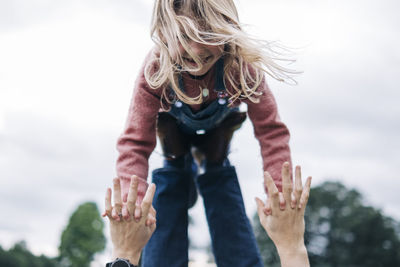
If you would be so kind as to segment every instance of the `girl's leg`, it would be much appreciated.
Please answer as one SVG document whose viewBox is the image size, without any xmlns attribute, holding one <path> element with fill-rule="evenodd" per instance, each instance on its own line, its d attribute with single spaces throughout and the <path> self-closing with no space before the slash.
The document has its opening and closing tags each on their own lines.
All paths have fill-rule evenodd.
<svg viewBox="0 0 400 267">
<path fill-rule="evenodd" d="M 199 136 L 193 140 L 194 145 L 198 150 L 199 154 L 202 154 L 202 159 L 200 158 L 203 162 L 203 164 L 219 165 L 223 165 L 227 158 L 229 152 L 229 148 L 234 132 L 239 129 L 246 118 L 246 113 L 240 112 L 234 112 L 229 115 L 220 125 L 203 136 Z"/>
<path fill-rule="evenodd" d="M 229 267 L 233 266 L 240 267 L 254 267 L 263 266 L 252 228 L 246 215 L 242 196 L 234 166 L 222 166 L 209 169 L 202 175 L 198 176 L 197 181 L 200 192 L 203 197 L 206 214 L 211 236 L 213 250 L 218 267 Z"/>
<path fill-rule="evenodd" d="M 161 112 L 158 114 L 157 125 L 157 135 L 162 148 L 164 157 L 166 158 L 164 165 L 181 169 L 185 168 L 190 171 L 192 175 L 189 178 L 189 208 L 194 206 L 198 195 L 196 187 L 194 182 L 194 178 L 197 174 L 197 167 L 194 165 L 190 150 L 191 146 L 191 137 L 180 130 L 177 120 L 169 114 L 165 112 Z"/>
<path fill-rule="evenodd" d="M 164 167 L 153 171 L 153 181 L 156 185 L 156 190 L 153 205 L 157 212 L 157 228 L 145 248 L 143 254 L 143 267 L 163 267 L 167 266 L 176 267 L 188 267 L 188 217 L 190 180 L 192 180 L 193 170 L 185 164 L 185 168 L 180 168 L 175 165 L 180 165 L 179 161 L 172 164 L 167 160 Z M 185 156 L 189 161 L 193 162 L 191 157 Z"/>
<path fill-rule="evenodd" d="M 144 249 L 142 261 L 144 267 L 163 267 L 167 266 L 176 267 L 188 267 L 188 208 L 195 202 L 197 195 L 193 179 L 197 172 L 197 170 L 190 153 L 190 144 L 186 135 L 180 131 L 177 125 L 177 121 L 167 113 L 159 113 L 157 124 L 157 134 L 161 144 L 165 158 L 164 167 L 153 171 L 152 181 L 156 184 L 156 190 L 153 202 L 153 205 L 157 212 L 157 226 L 154 233 Z"/>
</svg>

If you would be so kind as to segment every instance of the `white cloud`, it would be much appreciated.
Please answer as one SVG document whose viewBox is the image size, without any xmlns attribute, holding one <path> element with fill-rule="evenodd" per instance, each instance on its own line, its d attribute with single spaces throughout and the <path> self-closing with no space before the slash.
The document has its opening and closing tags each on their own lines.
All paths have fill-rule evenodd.
<svg viewBox="0 0 400 267">
<path fill-rule="evenodd" d="M 149 25 L 150 19 L 149 12 L 151 12 L 151 5 L 150 1 L 142 0 L 133 0 L 135 1 L 125 0 L 112 1 L 104 0 L 63 0 L 65 1 L 39 0 L 32 1 L 26 0 L 15 0 L 13 1 L 2 1 L 0 4 L 0 31 L 13 31 L 22 28 L 30 28 L 34 25 L 41 24 L 46 24 L 59 21 L 72 20 L 78 16 L 84 16 L 88 15 L 88 11 L 108 16 L 116 16 L 118 19 L 128 23 L 133 23 L 145 25 Z"/>
</svg>

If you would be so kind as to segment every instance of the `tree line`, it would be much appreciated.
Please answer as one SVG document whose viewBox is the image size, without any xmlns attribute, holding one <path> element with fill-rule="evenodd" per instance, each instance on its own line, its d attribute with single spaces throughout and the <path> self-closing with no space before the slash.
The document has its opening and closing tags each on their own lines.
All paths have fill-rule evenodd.
<svg viewBox="0 0 400 267">
<path fill-rule="evenodd" d="M 93 202 L 87 202 L 80 205 L 72 214 L 66 227 L 62 232 L 59 249 L 59 256 L 51 258 L 44 255 L 38 256 L 33 255 L 28 249 L 24 241 L 19 242 L 7 251 L 0 247 L 0 266 L 15 267 L 89 267 L 92 260 L 95 254 L 104 250 L 106 243 L 106 239 L 103 232 L 104 228 L 104 222 L 100 215 L 97 205 Z"/>
<path fill-rule="evenodd" d="M 391 267 L 400 266 L 400 224 L 392 218 L 383 215 L 382 211 L 366 204 L 361 194 L 356 190 L 347 188 L 339 182 L 326 182 L 316 187 L 312 188 L 305 215 L 306 230 L 305 235 L 305 241 L 309 256 L 311 266 L 326 267 L 346 266 L 353 267 Z M 280 267 L 278 255 L 272 241 L 268 239 L 255 214 L 254 219 L 254 228 L 265 266 Z"/>
</svg>

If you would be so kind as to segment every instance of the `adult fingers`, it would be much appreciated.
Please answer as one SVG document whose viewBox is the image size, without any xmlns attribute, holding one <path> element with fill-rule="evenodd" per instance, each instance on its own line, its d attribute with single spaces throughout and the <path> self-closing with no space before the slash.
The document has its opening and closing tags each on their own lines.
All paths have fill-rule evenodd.
<svg viewBox="0 0 400 267">
<path fill-rule="evenodd" d="M 137 176 L 133 175 L 131 178 L 131 179 L 128 196 L 127 199 L 127 209 L 130 215 L 133 215 L 135 211 L 135 205 L 137 196 L 138 184 L 138 180 Z"/>
<path fill-rule="evenodd" d="M 265 206 L 262 200 L 257 197 L 255 199 L 257 206 L 257 211 L 260 223 L 263 224 L 265 221 L 267 216 L 264 211 Z"/>
<path fill-rule="evenodd" d="M 150 214 L 152 214 L 155 218 L 156 214 L 156 211 L 152 205 L 150 209 Z"/>
<path fill-rule="evenodd" d="M 111 213 L 112 218 L 117 221 L 120 221 L 120 214 L 122 217 L 122 212 L 121 210 L 117 210 L 115 206 L 114 206 Z"/>
<path fill-rule="evenodd" d="M 267 215 L 267 216 L 272 214 L 271 203 L 271 202 L 270 198 L 267 198 L 266 203 L 263 210 L 265 215 Z"/>
<path fill-rule="evenodd" d="M 255 199 L 257 206 L 257 212 L 260 218 L 262 215 L 263 213 L 264 215 L 264 211 L 265 205 L 262 200 L 257 197 L 255 197 Z"/>
<path fill-rule="evenodd" d="M 154 233 L 154 232 L 156 228 L 156 221 L 155 221 L 150 225 L 149 226 L 149 227 L 152 233 Z"/>
<path fill-rule="evenodd" d="M 149 215 L 148 216 L 154 217 L 156 220 L 156 211 L 153 206 L 151 206 L 149 211 Z"/>
<path fill-rule="evenodd" d="M 312 177 L 308 177 L 305 184 L 300 200 L 299 207 L 299 209 L 305 208 L 306 204 L 307 204 L 310 192 L 311 183 Z"/>
<path fill-rule="evenodd" d="M 153 206 L 151 206 L 149 212 L 149 213 L 146 220 L 146 226 L 150 226 L 156 223 L 156 211 Z"/>
<path fill-rule="evenodd" d="M 121 194 L 123 202 L 127 202 L 128 195 L 128 191 L 127 193 L 126 189 L 122 189 L 122 190 Z"/>
<path fill-rule="evenodd" d="M 111 199 L 111 195 L 112 193 L 111 188 L 107 188 L 105 198 L 105 211 L 102 215 L 103 217 L 108 216 L 110 218 L 112 211 Z"/>
<path fill-rule="evenodd" d="M 123 205 L 122 210 L 122 216 L 125 220 L 129 221 L 131 217 L 130 213 L 128 211 L 127 205 Z"/>
<path fill-rule="evenodd" d="M 302 195 L 303 188 L 302 184 L 301 173 L 301 168 L 300 166 L 296 166 L 295 171 L 295 181 L 294 196 L 294 200 L 292 200 L 294 206 L 298 203 L 299 203 L 301 195 Z"/>
<path fill-rule="evenodd" d="M 136 204 L 135 206 L 134 217 L 137 222 L 139 222 L 139 221 L 142 216 L 142 211 L 141 206 L 140 206 Z"/>
<path fill-rule="evenodd" d="M 155 215 L 152 211 L 152 207 L 151 207 L 147 218 L 146 221 L 146 226 L 151 226 L 151 225 L 156 223 L 156 219 Z M 153 209 L 155 212 L 154 208 Z"/>
<path fill-rule="evenodd" d="M 147 226 L 151 226 L 156 223 L 156 220 L 153 218 L 147 218 L 145 224 Z"/>
<path fill-rule="evenodd" d="M 282 189 L 284 200 L 288 202 L 291 200 L 292 188 L 293 187 L 290 175 L 290 164 L 287 162 L 285 162 L 282 167 L 282 173 L 281 171 L 282 179 Z"/>
<path fill-rule="evenodd" d="M 113 182 L 114 194 L 114 206 L 113 210 L 112 215 L 114 219 L 119 219 L 119 215 L 122 214 L 122 205 L 121 190 L 120 179 L 118 178 L 114 178 Z"/>
<path fill-rule="evenodd" d="M 290 203 L 291 209 L 295 209 L 297 201 L 296 200 L 294 193 L 292 192 L 291 196 L 291 200 Z"/>
<path fill-rule="evenodd" d="M 142 205 L 141 203 L 142 214 L 144 218 L 147 218 L 150 208 L 152 205 L 153 198 L 155 193 L 155 188 L 156 190 L 155 184 L 152 183 L 148 188 L 144 197 L 143 200 Z"/>
<path fill-rule="evenodd" d="M 268 189 L 269 196 L 272 210 L 280 208 L 279 207 L 279 192 L 271 176 L 268 172 L 264 172 L 264 183 L 265 185 Z"/>
<path fill-rule="evenodd" d="M 284 196 L 283 193 L 279 192 L 279 207 L 281 210 L 285 210 L 286 206 L 286 201 Z"/>
</svg>

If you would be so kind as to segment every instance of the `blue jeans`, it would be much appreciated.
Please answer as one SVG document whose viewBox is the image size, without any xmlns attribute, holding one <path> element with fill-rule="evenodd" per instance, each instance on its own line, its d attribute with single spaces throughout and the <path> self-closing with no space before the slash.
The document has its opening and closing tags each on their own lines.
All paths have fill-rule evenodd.
<svg viewBox="0 0 400 267">
<path fill-rule="evenodd" d="M 203 174 L 196 177 L 197 186 L 203 198 L 208 223 L 216 262 L 219 267 L 259 267 L 263 266 L 250 223 L 246 215 L 242 197 L 235 169 L 233 166 L 222 166 L 209 169 Z M 190 194 L 190 181 L 195 173 L 190 163 L 181 168 L 167 164 L 164 167 L 153 171 L 153 181 L 157 187 L 153 204 L 157 212 L 157 228 L 144 250 L 142 262 L 144 267 L 188 267 L 188 213 Z"/>
</svg>

